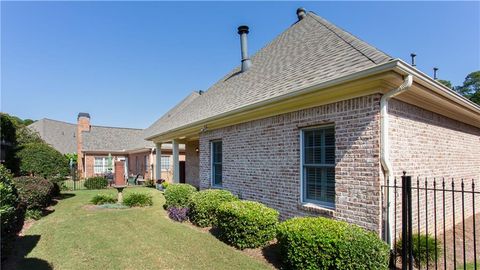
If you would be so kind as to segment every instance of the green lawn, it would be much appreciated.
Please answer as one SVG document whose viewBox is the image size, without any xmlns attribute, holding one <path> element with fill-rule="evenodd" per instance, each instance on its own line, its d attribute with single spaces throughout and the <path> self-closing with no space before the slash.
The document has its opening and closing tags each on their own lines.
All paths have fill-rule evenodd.
<svg viewBox="0 0 480 270">
<path fill-rule="evenodd" d="M 96 193 L 117 193 L 113 190 L 66 192 L 75 195 L 62 200 L 54 207 L 56 211 L 36 222 L 18 242 L 15 252 L 20 259 L 16 269 L 166 269 L 269 269 L 268 265 L 222 243 L 209 233 L 204 232 L 189 225 L 174 222 L 169 219 L 162 207 L 164 200 L 163 195 L 154 189 L 142 188 L 127 188 L 125 192 L 148 192 L 154 196 L 154 206 L 145 208 L 136 208 L 121 210 L 89 210 L 84 207 Z"/>
</svg>

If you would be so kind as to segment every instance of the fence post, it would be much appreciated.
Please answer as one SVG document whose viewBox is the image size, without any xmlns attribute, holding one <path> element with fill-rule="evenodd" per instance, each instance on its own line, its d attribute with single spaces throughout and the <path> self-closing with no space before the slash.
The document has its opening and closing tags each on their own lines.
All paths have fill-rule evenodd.
<svg viewBox="0 0 480 270">
<path fill-rule="evenodd" d="M 412 215 L 411 182 L 411 176 L 406 176 L 406 172 L 404 170 L 402 178 L 402 255 L 402 270 L 413 269 L 413 263 L 412 240 Z"/>
</svg>

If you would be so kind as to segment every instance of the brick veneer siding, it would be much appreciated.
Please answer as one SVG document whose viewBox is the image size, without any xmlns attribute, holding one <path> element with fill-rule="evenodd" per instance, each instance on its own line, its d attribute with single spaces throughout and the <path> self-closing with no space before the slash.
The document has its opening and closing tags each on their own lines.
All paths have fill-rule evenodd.
<svg viewBox="0 0 480 270">
<path fill-rule="evenodd" d="M 83 150 L 83 136 L 82 132 L 85 131 L 89 131 L 90 129 L 90 118 L 85 116 L 79 116 L 77 120 L 77 160 L 82 162 L 78 162 L 77 166 L 79 174 L 83 176 L 85 176 L 85 174 L 86 168 L 84 168 L 84 162 L 85 162 L 82 150 Z"/>
<path fill-rule="evenodd" d="M 128 156 L 128 171 L 129 175 L 139 175 L 137 174 L 143 175 L 145 179 L 152 179 L 152 173 L 151 175 L 152 169 L 151 165 L 152 163 L 151 158 L 150 151 L 145 151 L 145 152 L 130 154 Z M 145 161 L 145 157 L 147 157 L 147 161 L 148 163 L 146 166 Z M 138 159 L 138 169 L 137 166 L 136 159 L 137 161 Z"/>
<path fill-rule="evenodd" d="M 455 188 L 461 190 L 461 178 L 466 180 L 465 189 L 470 191 L 472 179 L 476 184 L 476 191 L 480 190 L 480 129 L 398 100 L 391 100 L 389 104 L 390 126 L 391 156 L 394 173 L 400 182 L 399 176 L 405 171 L 414 178 L 414 186 L 418 176 L 420 185 L 424 187 L 426 177 L 428 181 L 428 186 L 432 187 L 434 178 L 436 179 L 437 187 L 441 188 L 441 182 L 444 177 L 447 181 L 445 189 L 451 189 L 451 180 L 455 178 Z M 425 200 L 425 192 L 420 189 L 420 217 L 421 231 L 425 231 L 426 217 L 426 209 L 428 213 L 429 232 L 434 233 L 434 209 L 433 191 L 427 192 L 428 204 Z M 447 230 L 453 225 L 452 218 L 452 201 L 451 192 L 446 192 L 446 203 L 445 211 L 447 216 L 446 225 Z M 439 231 L 443 229 L 443 208 L 441 192 L 437 192 L 437 223 Z M 460 193 L 455 193 L 455 211 L 456 222 L 460 222 L 462 214 Z M 471 195 L 465 195 L 465 217 L 472 216 L 472 204 Z M 413 195 L 414 225 L 417 221 L 417 193 L 414 189 Z M 397 212 L 397 233 L 401 232 L 401 204 L 397 204 L 399 208 Z M 480 196 L 476 195 L 476 213 L 480 212 Z"/>
<path fill-rule="evenodd" d="M 196 150 L 199 146 L 199 142 L 197 141 L 186 142 L 185 147 L 185 182 L 192 185 L 196 187 L 200 187 L 199 174 L 199 154 Z"/>
<path fill-rule="evenodd" d="M 283 219 L 300 215 L 327 215 L 356 224 L 371 230 L 380 232 L 380 187 L 379 136 L 379 107 L 380 95 L 371 95 L 253 121 L 215 130 L 207 131 L 200 134 L 200 189 L 209 188 L 211 179 L 210 140 L 223 139 L 223 188 L 230 190 L 244 199 L 256 200 L 279 210 Z M 334 123 L 335 126 L 336 142 L 336 189 L 335 211 L 326 211 L 302 205 L 300 191 L 300 132 L 303 127 Z"/>
</svg>

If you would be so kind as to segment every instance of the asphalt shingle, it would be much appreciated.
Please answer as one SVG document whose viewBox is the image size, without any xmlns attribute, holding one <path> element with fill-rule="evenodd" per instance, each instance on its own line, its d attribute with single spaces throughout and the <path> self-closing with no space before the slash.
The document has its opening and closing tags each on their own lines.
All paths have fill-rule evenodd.
<svg viewBox="0 0 480 270">
<path fill-rule="evenodd" d="M 250 105 L 297 91 L 316 84 L 328 81 L 351 74 L 390 61 L 391 57 L 311 12 L 309 12 L 306 17 L 293 25 L 251 57 L 252 66 L 247 72 L 239 73 L 240 67 L 238 66 L 206 91 L 205 93 L 193 99 L 169 116 L 165 115 L 145 130 L 145 137 L 149 138 L 221 114 Z"/>
</svg>

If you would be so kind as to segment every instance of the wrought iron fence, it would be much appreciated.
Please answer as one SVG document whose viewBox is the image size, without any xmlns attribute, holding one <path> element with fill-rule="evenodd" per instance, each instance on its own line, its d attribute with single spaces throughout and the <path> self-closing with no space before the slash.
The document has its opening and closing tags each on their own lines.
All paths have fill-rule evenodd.
<svg viewBox="0 0 480 270">
<path fill-rule="evenodd" d="M 478 264 L 477 251 L 480 246 L 480 239 L 477 239 L 480 229 L 476 223 L 480 216 L 480 191 L 474 190 L 478 184 L 475 180 L 426 178 L 419 177 L 412 181 L 412 177 L 405 174 L 401 177 L 401 183 L 395 177 L 392 182 L 382 187 L 382 191 L 385 227 L 387 231 L 384 239 L 392 242 L 392 269 L 400 269 L 457 269 L 477 269 Z"/>
</svg>

